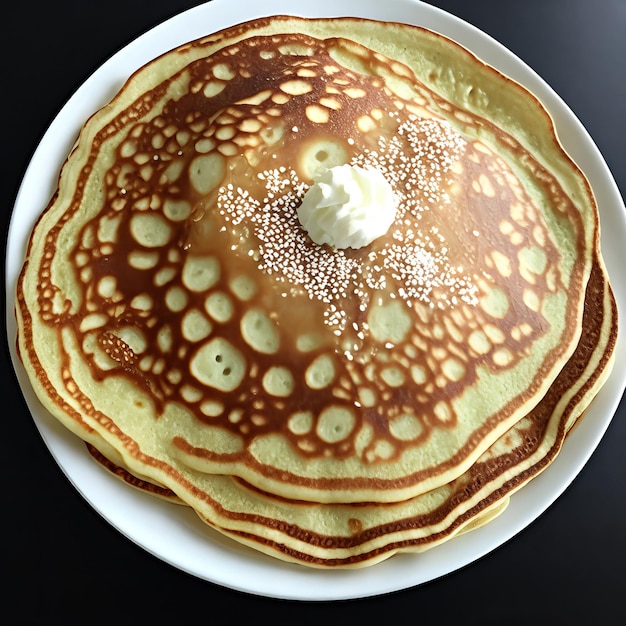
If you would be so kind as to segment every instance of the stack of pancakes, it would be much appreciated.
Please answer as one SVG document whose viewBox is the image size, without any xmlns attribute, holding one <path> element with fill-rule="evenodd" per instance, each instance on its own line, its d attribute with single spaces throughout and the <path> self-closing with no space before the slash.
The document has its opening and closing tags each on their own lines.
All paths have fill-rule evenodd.
<svg viewBox="0 0 626 626">
<path fill-rule="evenodd" d="M 550 117 L 534 96 L 450 40 L 418 27 L 350 18 L 327 20 L 280 16 L 245 23 L 173 50 L 133 74 L 114 99 L 86 122 L 60 176 L 58 190 L 34 227 L 17 290 L 18 341 L 21 358 L 40 400 L 53 415 L 85 442 L 93 457 L 132 485 L 193 508 L 208 525 L 240 542 L 281 559 L 318 567 L 367 566 L 400 551 L 422 551 L 490 520 L 505 508 L 510 495 L 548 466 L 609 373 L 618 326 L 615 305 L 600 253 L 598 212 L 588 181 L 560 146 Z M 393 188 L 398 214 L 387 234 L 358 250 L 314 244 L 296 217 L 300 201 L 322 172 L 345 163 L 379 169 Z"/>
</svg>

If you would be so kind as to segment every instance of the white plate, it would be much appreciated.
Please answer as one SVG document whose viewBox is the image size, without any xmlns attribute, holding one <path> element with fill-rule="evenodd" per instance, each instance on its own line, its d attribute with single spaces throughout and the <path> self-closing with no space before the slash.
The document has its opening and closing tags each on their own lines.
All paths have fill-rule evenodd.
<svg viewBox="0 0 626 626">
<path fill-rule="evenodd" d="M 373 567 L 355 571 L 320 571 L 291 565 L 257 554 L 211 532 L 192 512 L 136 492 L 104 472 L 88 458 L 83 445 L 41 408 L 30 387 L 14 350 L 15 325 L 12 296 L 30 229 L 55 188 L 57 174 L 79 130 L 79 123 L 107 102 L 134 70 L 170 48 L 242 21 L 270 14 L 294 14 L 293 0 L 237 0 L 214 0 L 167 21 L 134 41 L 98 69 L 79 89 L 54 120 L 34 154 L 17 197 L 10 228 L 7 249 L 7 327 L 13 360 L 29 409 L 51 453 L 79 492 L 109 523 L 146 550 L 183 571 L 224 586 L 256 594 L 285 599 L 318 600 L 348 599 L 387 593 L 425 583 L 467 565 L 504 543 L 538 517 L 567 487 L 587 461 L 610 423 L 626 384 L 626 336 L 620 335 L 614 372 L 552 466 L 513 497 L 507 511 L 487 526 L 419 555 L 399 555 Z M 564 146 L 585 171 L 596 194 L 601 215 L 603 251 L 610 275 L 618 276 L 624 263 L 623 244 L 626 239 L 626 215 L 618 189 L 605 163 L 585 129 L 551 88 L 519 59 L 487 35 L 452 15 L 415 0 L 317 0 L 296 11 L 304 17 L 358 16 L 423 25 L 450 37 L 536 93 L 553 115 Z M 614 285 L 619 306 L 626 312 L 626 280 Z"/>
</svg>

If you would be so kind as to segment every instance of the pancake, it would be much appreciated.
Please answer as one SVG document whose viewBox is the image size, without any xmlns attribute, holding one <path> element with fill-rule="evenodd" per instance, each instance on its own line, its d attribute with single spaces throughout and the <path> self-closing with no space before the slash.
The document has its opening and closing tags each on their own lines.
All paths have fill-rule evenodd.
<svg viewBox="0 0 626 626">
<path fill-rule="evenodd" d="M 597 207 L 587 180 L 560 145 L 548 113 L 533 95 L 447 38 L 417 27 L 356 19 L 311 20 L 281 16 L 242 24 L 172 50 L 136 72 L 110 103 L 87 120 L 60 176 L 58 190 L 34 227 L 16 293 L 19 352 L 42 405 L 104 457 L 100 460 L 136 483 L 192 506 L 210 525 L 259 550 L 317 566 L 370 564 L 399 550 L 419 550 L 487 520 L 501 510 L 509 494 L 548 464 L 608 373 L 618 323 L 600 253 Z M 359 248 L 316 242 L 298 211 L 328 173 L 344 166 L 379 172 L 390 187 L 395 217 L 386 231 Z M 531 445 L 521 443 L 536 418 L 542 424 Z M 468 481 L 481 485 L 473 492 L 459 491 Z M 348 185 L 330 191 L 346 196 Z"/>
<path fill-rule="evenodd" d="M 86 443 L 87 450 L 94 460 L 110 473 L 130 486 L 151 495 L 176 504 L 184 504 L 182 500 L 172 490 L 144 477 L 132 473 L 124 465 L 124 461 L 109 447 L 100 439 L 95 443 Z M 102 452 L 101 448 L 107 449 L 108 455 Z"/>
</svg>

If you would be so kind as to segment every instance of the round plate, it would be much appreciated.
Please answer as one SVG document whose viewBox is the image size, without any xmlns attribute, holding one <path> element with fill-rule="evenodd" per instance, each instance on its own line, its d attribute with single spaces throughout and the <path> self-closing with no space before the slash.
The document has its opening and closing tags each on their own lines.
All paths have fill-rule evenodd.
<svg viewBox="0 0 626 626">
<path fill-rule="evenodd" d="M 190 510 L 136 492 L 103 471 L 89 457 L 82 442 L 68 432 L 38 404 L 14 350 L 15 325 L 12 296 L 7 299 L 7 324 L 13 361 L 25 399 L 46 444 L 69 479 L 94 509 L 127 537 L 157 557 L 190 574 L 233 589 L 276 598 L 307 600 L 339 600 L 383 594 L 422 584 L 467 565 L 501 545 L 538 517 L 565 489 L 586 463 L 610 423 L 626 384 L 626 337 L 619 337 L 614 371 L 578 427 L 572 432 L 556 462 L 513 497 L 504 513 L 486 526 L 418 555 L 397 555 L 380 564 L 360 570 L 325 571 L 287 564 L 249 550 L 211 530 Z M 7 294 L 13 294 L 30 230 L 55 188 L 59 170 L 79 132 L 80 124 L 112 97 L 132 72 L 165 51 L 196 38 L 249 19 L 272 14 L 294 14 L 292 0 L 242 1 L 214 0 L 179 15 L 153 29 L 113 56 L 82 85 L 54 120 L 34 154 L 17 197 L 7 243 Z M 626 239 L 626 215 L 616 184 L 592 140 L 572 112 L 537 74 L 488 35 L 443 11 L 414 0 L 320 0 L 294 12 L 305 17 L 355 16 L 417 24 L 447 35 L 534 92 L 541 99 L 554 118 L 563 145 L 587 175 L 596 195 L 601 216 L 603 253 L 610 275 L 619 275 L 623 261 L 623 243 Z M 618 306 L 626 310 L 626 282 L 614 285 Z"/>
</svg>

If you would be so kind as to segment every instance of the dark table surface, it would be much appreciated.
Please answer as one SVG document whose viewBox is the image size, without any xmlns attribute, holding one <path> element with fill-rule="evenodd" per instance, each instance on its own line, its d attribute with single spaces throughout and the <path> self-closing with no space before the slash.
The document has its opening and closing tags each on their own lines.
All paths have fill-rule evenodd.
<svg viewBox="0 0 626 626">
<path fill-rule="evenodd" d="M 437 620 L 517 624 L 527 623 L 622 624 L 626 616 L 626 405 L 625 399 L 590 461 L 558 500 L 532 524 L 507 543 L 471 565 L 432 582 L 388 595 L 345 602 L 307 604 L 259 597 L 227 589 L 189 576 L 147 553 L 105 522 L 78 494 L 51 457 L 28 412 L 11 367 L 5 343 L 1 445 L 4 538 L 0 549 L 2 574 L 0 617 L 5 624 L 68 623 L 188 623 L 192 619 L 214 624 L 216 619 L 316 625 L 320 620 L 413 621 Z M 2 142 L 2 221 L 5 238 L 15 197 L 29 159 L 50 122 L 80 84 L 106 59 L 140 34 L 176 13 L 201 3 L 190 0 L 132 0 L 32 2 L 25 0 L 4 11 L 2 30 Z M 626 0 L 431 0 L 433 4 L 479 27 L 514 52 L 552 86 L 581 120 L 604 157 L 624 197 L 626 185 Z"/>
</svg>

